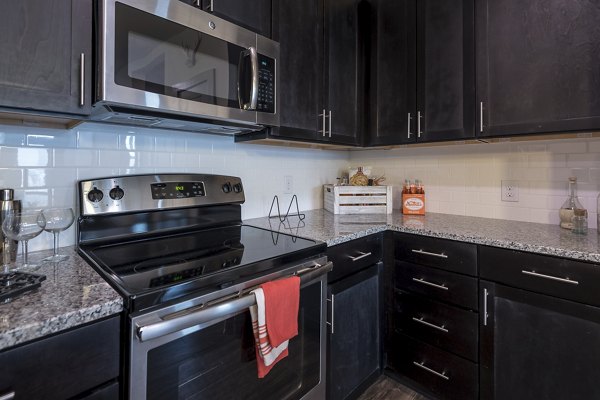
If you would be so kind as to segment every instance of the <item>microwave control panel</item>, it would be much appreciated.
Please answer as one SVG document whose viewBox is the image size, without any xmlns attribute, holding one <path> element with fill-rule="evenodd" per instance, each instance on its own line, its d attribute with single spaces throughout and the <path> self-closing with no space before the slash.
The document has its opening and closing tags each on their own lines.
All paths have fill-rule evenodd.
<svg viewBox="0 0 600 400">
<path fill-rule="evenodd" d="M 275 113 L 275 60 L 259 53 L 258 57 L 259 71 L 259 78 L 258 101 L 256 110 L 260 112 Z"/>
</svg>

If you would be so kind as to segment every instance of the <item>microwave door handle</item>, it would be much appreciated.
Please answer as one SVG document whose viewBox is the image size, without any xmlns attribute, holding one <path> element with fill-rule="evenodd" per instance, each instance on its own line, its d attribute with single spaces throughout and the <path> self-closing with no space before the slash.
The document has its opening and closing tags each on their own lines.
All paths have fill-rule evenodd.
<svg viewBox="0 0 600 400">
<path fill-rule="evenodd" d="M 238 68 L 238 98 L 241 109 L 248 110 L 254 110 L 257 108 L 258 98 L 259 74 L 258 69 L 258 57 L 256 48 L 250 46 L 249 48 L 241 52 Z M 243 67 L 243 62 L 246 57 L 250 57 L 251 69 L 251 89 L 248 103 L 246 100 L 245 93 L 241 93 L 245 87 L 244 83 L 246 78 L 243 74 L 247 71 Z"/>
</svg>

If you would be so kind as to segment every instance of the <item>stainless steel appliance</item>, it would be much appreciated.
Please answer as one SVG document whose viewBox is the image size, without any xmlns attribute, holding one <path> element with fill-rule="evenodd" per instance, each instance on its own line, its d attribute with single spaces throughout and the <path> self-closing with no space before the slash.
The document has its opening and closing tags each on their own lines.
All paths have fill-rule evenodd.
<svg viewBox="0 0 600 400">
<path fill-rule="evenodd" d="M 127 351 L 127 399 L 227 399 L 322 400 L 325 395 L 326 298 L 326 274 L 332 266 L 325 256 L 326 247 L 324 243 L 241 224 L 241 205 L 244 201 L 244 188 L 240 179 L 235 177 L 194 174 L 156 174 L 98 179 L 79 182 L 80 216 L 78 220 L 78 251 L 124 297 L 127 310 L 125 344 Z M 289 356 L 277 364 L 263 380 L 257 378 L 254 342 L 248 308 L 255 300 L 248 292 L 263 282 L 297 274 L 301 279 L 299 323 L 299 335 L 289 342 Z"/>
<path fill-rule="evenodd" d="M 262 130 L 266 126 L 279 126 L 277 87 L 279 44 L 271 40 L 177 0 L 99 0 L 97 16 L 97 62 L 95 103 L 92 119 L 123 124 L 224 134 L 239 134 Z"/>
<path fill-rule="evenodd" d="M 3 233 L 1 228 L 4 221 L 11 212 L 21 212 L 21 200 L 14 200 L 14 189 L 6 189 L 0 189 L 0 244 L 1 242 L 0 250 L 2 265 L 6 266 L 11 262 L 16 260 L 18 245 L 18 241 L 7 239 Z"/>
</svg>

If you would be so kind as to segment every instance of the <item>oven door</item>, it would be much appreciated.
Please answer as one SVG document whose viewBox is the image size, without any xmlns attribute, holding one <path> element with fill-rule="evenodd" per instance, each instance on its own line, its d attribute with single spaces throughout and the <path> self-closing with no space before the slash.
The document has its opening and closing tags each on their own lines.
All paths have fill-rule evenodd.
<svg viewBox="0 0 600 400">
<path fill-rule="evenodd" d="M 275 103 L 277 43 L 177 0 L 100 0 L 99 5 L 99 68 L 96 102 L 112 105 L 116 110 L 120 104 L 127 110 L 134 108 L 252 124 L 276 125 L 279 121 Z"/>
<path fill-rule="evenodd" d="M 199 311 L 209 315 L 201 324 L 163 335 L 160 330 L 144 329 L 191 316 L 199 306 L 192 306 L 178 312 L 162 315 L 159 324 L 149 324 L 142 321 L 158 320 L 149 314 L 132 318 L 130 364 L 129 398 L 133 400 L 175 399 L 216 400 L 250 399 L 263 400 L 323 400 L 325 395 L 325 357 L 326 273 L 301 284 L 298 335 L 289 342 L 289 355 L 275 365 L 265 378 L 258 378 L 254 343 L 250 315 L 247 309 L 231 314 L 231 310 L 239 307 L 240 298 L 219 303 L 219 307 L 203 308 Z"/>
</svg>

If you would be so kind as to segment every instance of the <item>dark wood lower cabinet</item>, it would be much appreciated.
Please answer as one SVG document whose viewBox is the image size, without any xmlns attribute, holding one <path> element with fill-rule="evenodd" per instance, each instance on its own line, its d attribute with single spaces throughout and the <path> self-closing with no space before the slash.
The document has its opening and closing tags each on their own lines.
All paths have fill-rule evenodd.
<svg viewBox="0 0 600 400">
<path fill-rule="evenodd" d="M 480 287 L 482 305 L 487 312 L 487 318 L 481 315 L 482 321 L 480 325 L 481 353 L 481 399 L 510 400 L 560 400 L 581 400 L 600 399 L 600 313 L 600 308 L 489 282 L 481 281 Z"/>
<path fill-rule="evenodd" d="M 381 353 L 381 341 L 380 328 L 381 324 L 380 277 L 381 264 L 377 264 L 330 285 L 328 297 L 330 302 L 331 311 L 329 317 L 331 326 L 328 344 L 328 400 L 341 400 L 352 397 L 362 391 L 380 375 Z"/>
<path fill-rule="evenodd" d="M 18 347 L 0 352 L 0 398 L 12 399 L 61 400 L 74 398 L 96 400 L 119 399 L 118 385 L 120 354 L 120 323 L 119 316 L 113 317 L 46 338 Z"/>
</svg>

